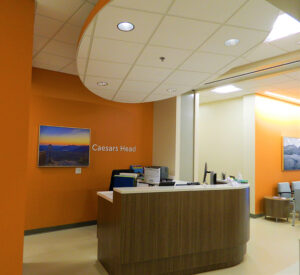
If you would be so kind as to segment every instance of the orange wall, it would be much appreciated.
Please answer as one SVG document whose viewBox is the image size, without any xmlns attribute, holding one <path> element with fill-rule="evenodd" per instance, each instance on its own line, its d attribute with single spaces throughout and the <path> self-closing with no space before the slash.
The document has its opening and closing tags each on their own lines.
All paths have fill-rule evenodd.
<svg viewBox="0 0 300 275">
<path fill-rule="evenodd" d="M 0 55 L 1 72 L 0 77 L 1 86 L 0 101 L 1 131 L 0 139 L 1 145 L 0 162 L 1 170 L 1 184 L 0 215 L 1 219 L 0 228 L 0 274 L 21 275 L 22 271 L 23 231 L 24 228 L 26 177 L 28 134 L 29 102 L 30 100 L 31 68 L 33 35 L 34 11 L 34 0 L 0 0 L 0 30 L 1 34 Z"/>
<path fill-rule="evenodd" d="M 300 106 L 260 96 L 256 96 L 255 109 L 256 119 L 255 132 L 255 179 L 255 199 L 256 203 L 255 208 L 256 213 L 263 213 L 263 197 L 270 195 L 277 195 L 277 182 L 286 181 L 290 182 L 296 180 L 300 180 L 300 171 L 282 171 L 282 136 L 299 137 L 300 139 Z"/>
<path fill-rule="evenodd" d="M 26 229 L 40 228 L 86 221 L 95 220 L 96 216 L 96 191 L 105 190 L 109 188 L 111 169 L 129 168 L 130 164 L 152 165 L 153 103 L 137 104 L 116 103 L 102 99 L 88 91 L 81 83 L 78 77 L 61 73 L 38 69 L 33 69 L 32 91 L 33 95 L 31 107 L 30 124 L 29 165 L 29 172 L 30 180 L 28 188 L 28 194 L 26 214 Z M 90 152 L 90 166 L 82 169 L 82 175 L 75 175 L 75 168 L 37 168 L 38 131 L 40 124 L 49 125 L 91 128 L 91 144 L 108 145 L 120 145 L 137 146 L 137 153 L 111 152 Z"/>
</svg>

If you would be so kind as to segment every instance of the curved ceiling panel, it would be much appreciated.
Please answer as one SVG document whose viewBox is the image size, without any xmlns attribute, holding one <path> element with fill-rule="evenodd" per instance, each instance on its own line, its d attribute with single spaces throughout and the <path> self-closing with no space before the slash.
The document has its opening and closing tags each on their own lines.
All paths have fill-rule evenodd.
<svg viewBox="0 0 300 275">
<path fill-rule="evenodd" d="M 118 0 L 108 1 L 100 0 L 89 17 L 82 32 L 78 45 L 77 58 L 77 66 L 80 79 L 89 90 L 99 96 L 113 101 L 133 103 L 154 101 L 176 96 L 200 87 L 206 82 L 216 78 L 231 68 L 249 63 L 255 58 L 253 51 L 256 47 L 260 47 L 259 53 L 263 56 L 261 47 L 272 48 L 275 55 L 284 53 L 284 50 L 272 45 L 263 43 L 279 13 L 278 9 L 266 1 L 260 0 L 150 0 Z M 133 24 L 133 29 L 127 32 L 119 30 L 117 25 L 122 22 L 129 22 Z M 226 46 L 225 42 L 231 39 L 236 39 L 240 42 L 234 46 Z"/>
</svg>

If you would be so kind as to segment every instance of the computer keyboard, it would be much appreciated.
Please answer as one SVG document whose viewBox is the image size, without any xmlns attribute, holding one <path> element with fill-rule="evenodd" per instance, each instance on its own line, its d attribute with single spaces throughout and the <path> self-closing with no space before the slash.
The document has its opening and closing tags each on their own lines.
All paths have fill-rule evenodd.
<svg viewBox="0 0 300 275">
<path fill-rule="evenodd" d="M 187 185 L 200 185 L 200 183 L 198 182 L 187 182 Z"/>
</svg>

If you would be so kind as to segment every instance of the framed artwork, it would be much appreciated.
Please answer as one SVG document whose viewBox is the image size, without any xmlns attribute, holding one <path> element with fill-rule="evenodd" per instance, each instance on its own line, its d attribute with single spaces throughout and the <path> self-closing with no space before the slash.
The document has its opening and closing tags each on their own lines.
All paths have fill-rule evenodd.
<svg viewBox="0 0 300 275">
<path fill-rule="evenodd" d="M 283 158 L 282 164 L 284 172 L 285 171 L 289 171 L 300 170 L 300 138 L 288 137 L 283 137 L 283 142 L 282 140 L 283 146 L 283 150 L 282 148 L 283 153 L 282 160 Z"/>
<path fill-rule="evenodd" d="M 66 127 L 50 126 L 40 125 L 39 128 L 38 161 L 38 167 L 85 167 L 89 166 L 90 146 L 90 129 L 76 128 Z"/>
</svg>

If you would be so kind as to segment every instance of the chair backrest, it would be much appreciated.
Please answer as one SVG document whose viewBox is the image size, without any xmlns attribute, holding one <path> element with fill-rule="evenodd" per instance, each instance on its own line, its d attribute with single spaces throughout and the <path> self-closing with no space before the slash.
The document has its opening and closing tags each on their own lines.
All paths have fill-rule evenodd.
<svg viewBox="0 0 300 275">
<path fill-rule="evenodd" d="M 300 189 L 295 189 L 294 193 L 295 205 L 295 210 L 298 212 L 300 212 Z"/>
<path fill-rule="evenodd" d="M 112 191 L 114 186 L 113 187 L 114 177 L 115 175 L 119 175 L 121 173 L 133 173 L 133 170 L 129 169 L 119 169 L 117 170 L 112 170 L 112 172 L 110 184 L 109 190 Z"/>
<path fill-rule="evenodd" d="M 292 190 L 294 191 L 296 189 L 300 189 L 300 181 L 293 181 L 292 184 Z"/>
<path fill-rule="evenodd" d="M 280 197 L 284 197 L 289 198 L 291 197 L 291 190 L 289 182 L 279 182 L 278 185 L 278 193 Z"/>
</svg>

